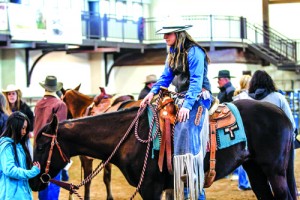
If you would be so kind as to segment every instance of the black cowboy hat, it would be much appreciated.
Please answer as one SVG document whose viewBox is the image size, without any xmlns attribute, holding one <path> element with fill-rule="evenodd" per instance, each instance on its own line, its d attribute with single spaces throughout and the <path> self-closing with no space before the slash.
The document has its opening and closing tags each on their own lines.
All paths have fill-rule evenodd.
<svg viewBox="0 0 300 200">
<path fill-rule="evenodd" d="M 61 82 L 57 82 L 57 78 L 54 76 L 47 76 L 44 82 L 40 82 L 39 84 L 45 89 L 51 92 L 55 92 L 59 90 L 63 87 L 63 83 Z"/>
<path fill-rule="evenodd" d="M 157 78 L 156 75 L 152 74 L 150 76 L 149 74 L 146 78 L 145 84 L 146 82 L 146 84 L 151 83 L 156 83 L 157 82 Z"/>
<path fill-rule="evenodd" d="M 218 74 L 219 75 L 213 78 L 236 78 L 234 76 L 230 76 L 230 71 L 226 70 L 220 70 Z"/>
</svg>

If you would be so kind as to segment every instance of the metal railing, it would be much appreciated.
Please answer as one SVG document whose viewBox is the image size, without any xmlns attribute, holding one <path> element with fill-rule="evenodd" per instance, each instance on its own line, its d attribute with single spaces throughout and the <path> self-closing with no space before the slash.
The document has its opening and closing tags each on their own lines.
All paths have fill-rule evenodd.
<svg viewBox="0 0 300 200">
<path fill-rule="evenodd" d="M 286 59 L 295 62 L 299 62 L 298 58 L 300 58 L 299 54 L 297 50 L 299 43 L 288 38 L 269 27 L 263 27 L 249 23 L 244 17 L 230 16 L 206 15 L 193 15 L 189 16 L 182 16 L 181 19 L 183 23 L 193 25 L 193 28 L 188 31 L 194 39 L 200 42 L 236 42 L 248 44 L 258 44 L 270 49 L 282 56 L 282 62 Z M 162 35 L 156 35 L 156 30 L 160 27 L 162 20 L 155 18 L 140 18 L 136 20 L 131 17 L 124 16 L 122 19 L 118 19 L 115 15 L 106 15 L 100 16 L 100 13 L 83 12 L 82 15 L 83 39 L 96 39 L 105 41 L 120 42 L 134 43 L 149 44 L 164 43 Z"/>
</svg>

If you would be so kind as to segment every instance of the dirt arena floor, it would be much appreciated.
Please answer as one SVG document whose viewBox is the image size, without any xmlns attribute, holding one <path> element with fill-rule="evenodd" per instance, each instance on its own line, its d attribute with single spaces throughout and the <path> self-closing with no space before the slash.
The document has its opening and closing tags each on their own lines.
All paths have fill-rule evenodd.
<svg viewBox="0 0 300 200">
<path fill-rule="evenodd" d="M 208 200 L 256 200 L 254 193 L 251 191 L 239 191 L 237 185 L 237 181 L 233 181 L 225 178 L 216 182 L 209 188 L 205 190 L 207 199 Z M 124 178 L 119 169 L 113 166 L 112 173 L 112 188 L 113 196 L 115 200 L 127 200 L 131 197 L 135 190 L 135 188 L 129 185 Z M 106 198 L 105 186 L 102 180 L 103 177 L 102 172 L 93 179 L 91 187 L 91 200 L 105 200 Z M 69 171 L 70 175 L 70 181 L 74 184 L 79 184 L 81 180 L 80 162 L 78 157 L 73 157 L 72 160 L 74 161 Z M 298 188 L 300 192 L 300 149 L 296 149 L 295 168 L 295 175 Z M 69 198 L 69 195 L 67 191 L 61 188 L 60 199 L 65 200 Z M 100 161 L 98 160 L 94 160 L 94 168 L 98 165 Z M 79 194 L 83 196 L 83 187 L 80 187 Z M 33 192 L 34 199 L 37 200 L 37 193 Z M 142 199 L 138 194 L 134 199 L 138 200 Z M 74 194 L 73 196 L 74 200 L 78 199 Z"/>
</svg>

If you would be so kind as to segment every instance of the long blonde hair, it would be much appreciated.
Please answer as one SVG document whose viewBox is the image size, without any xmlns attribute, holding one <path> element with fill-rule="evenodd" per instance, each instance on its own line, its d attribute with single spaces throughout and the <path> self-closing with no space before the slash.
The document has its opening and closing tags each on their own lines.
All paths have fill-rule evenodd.
<svg viewBox="0 0 300 200">
<path fill-rule="evenodd" d="M 240 80 L 239 85 L 240 83 L 240 88 L 237 90 L 235 90 L 234 95 L 235 96 L 246 90 L 248 90 L 250 81 L 252 77 L 249 75 L 243 75 Z"/>
<path fill-rule="evenodd" d="M 16 111 L 19 111 L 20 110 L 21 102 L 22 94 L 21 90 L 15 90 L 15 91 L 17 94 L 17 99 L 14 105 L 12 106 L 9 101 L 8 98 L 8 92 L 3 92 L 4 96 L 5 94 L 6 100 L 6 109 L 9 115 L 13 113 L 12 111 L 14 107 Z"/>
<path fill-rule="evenodd" d="M 168 54 L 168 61 L 167 61 L 169 65 L 173 70 L 177 68 L 180 63 L 182 63 L 183 67 L 183 71 L 186 71 L 187 67 L 187 56 L 188 52 L 189 44 L 194 44 L 201 48 L 205 53 L 206 55 L 206 60 L 209 64 L 210 62 L 210 60 L 205 49 L 198 44 L 186 31 L 183 31 L 179 32 L 175 32 L 176 36 L 176 40 L 174 46 L 174 51 L 172 52 L 169 51 Z"/>
</svg>

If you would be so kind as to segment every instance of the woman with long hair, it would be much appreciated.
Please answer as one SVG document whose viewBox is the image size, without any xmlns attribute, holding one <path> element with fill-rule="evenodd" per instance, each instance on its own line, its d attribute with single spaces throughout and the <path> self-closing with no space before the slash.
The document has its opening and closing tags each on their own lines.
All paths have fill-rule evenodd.
<svg viewBox="0 0 300 200">
<path fill-rule="evenodd" d="M 164 34 L 164 38 L 168 47 L 168 53 L 163 73 L 154 85 L 151 90 L 141 103 L 141 106 L 144 106 L 152 100 L 155 94 L 159 92 L 161 86 L 168 88 L 171 83 L 175 86 L 176 92 L 181 94 L 176 97 L 175 101 L 179 109 L 177 121 L 174 132 L 174 156 L 173 160 L 174 172 L 174 191 L 175 199 L 206 199 L 203 188 L 204 184 L 204 171 L 203 162 L 206 152 L 206 147 L 208 139 L 208 109 L 211 103 L 210 83 L 207 77 L 208 65 L 210 61 L 205 49 L 198 44 L 186 31 L 192 25 L 167 25 L 158 30 L 156 34 Z M 196 117 L 200 117 L 201 120 L 196 124 Z"/>
</svg>

